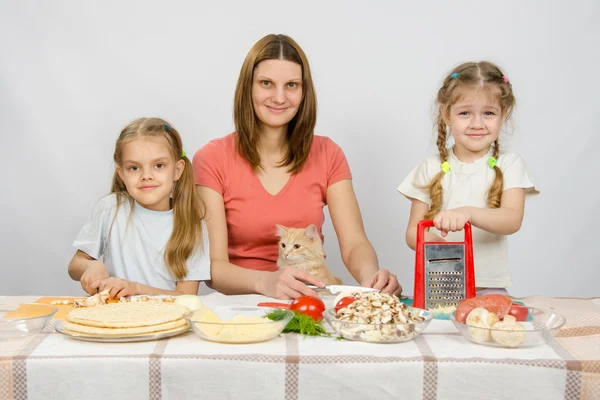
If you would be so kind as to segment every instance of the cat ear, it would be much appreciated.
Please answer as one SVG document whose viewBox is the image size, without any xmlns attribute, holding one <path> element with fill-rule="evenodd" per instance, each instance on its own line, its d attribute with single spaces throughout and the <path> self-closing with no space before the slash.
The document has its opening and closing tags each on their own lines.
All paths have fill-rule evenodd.
<svg viewBox="0 0 600 400">
<path fill-rule="evenodd" d="M 315 240 L 320 237 L 319 236 L 317 228 L 314 224 L 312 224 L 308 226 L 305 231 L 305 234 L 308 238 L 312 240 Z"/>
<path fill-rule="evenodd" d="M 283 237 L 287 232 L 287 228 L 278 224 L 276 224 L 277 230 L 275 235 L 279 237 Z"/>
</svg>

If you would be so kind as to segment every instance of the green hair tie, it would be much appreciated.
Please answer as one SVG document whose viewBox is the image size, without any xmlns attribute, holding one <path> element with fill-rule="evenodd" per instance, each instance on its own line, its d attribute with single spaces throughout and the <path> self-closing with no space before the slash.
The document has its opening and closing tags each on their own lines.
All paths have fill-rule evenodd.
<svg viewBox="0 0 600 400">
<path fill-rule="evenodd" d="M 497 161 L 495 157 L 492 156 L 488 158 L 487 163 L 491 169 L 495 169 L 493 168 L 497 165 Z"/>
<path fill-rule="evenodd" d="M 448 173 L 450 170 L 450 164 L 446 161 L 441 164 L 441 168 L 444 173 Z"/>
<path fill-rule="evenodd" d="M 182 150 L 182 158 L 186 157 L 186 152 Z"/>
</svg>

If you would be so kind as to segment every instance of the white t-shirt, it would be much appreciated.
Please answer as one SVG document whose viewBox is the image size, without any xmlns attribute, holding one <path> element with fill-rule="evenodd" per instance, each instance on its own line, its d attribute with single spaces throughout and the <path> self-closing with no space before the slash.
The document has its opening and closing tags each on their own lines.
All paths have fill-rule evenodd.
<svg viewBox="0 0 600 400">
<path fill-rule="evenodd" d="M 495 172 L 487 163 L 488 158 L 494 153 L 490 152 L 483 157 L 471 163 L 463 163 L 454 154 L 450 148 L 448 161 L 451 170 L 442 178 L 443 195 L 442 210 L 453 209 L 464 206 L 487 208 L 487 194 L 495 178 Z M 477 287 L 507 287 L 513 284 L 508 264 L 507 243 L 506 236 L 492 233 L 473 227 L 472 234 L 474 253 L 474 262 Z M 409 199 L 416 199 L 431 205 L 431 201 L 428 190 L 415 187 L 429 184 L 433 178 L 441 169 L 441 162 L 438 154 L 428 158 L 412 170 L 408 176 L 397 189 Z M 503 190 L 514 188 L 524 188 L 527 196 L 535 195 L 539 193 L 528 173 L 523 159 L 515 153 L 504 153 L 497 158 L 497 166 L 503 171 Z M 464 241 L 464 231 L 447 233 L 446 241 Z M 435 234 L 442 235 L 436 228 L 430 228 Z"/>
<path fill-rule="evenodd" d="M 131 212 L 130 200 L 122 201 L 115 218 L 117 197 L 114 193 L 99 199 L 93 210 L 91 218 L 80 231 L 72 245 L 95 259 L 99 259 L 101 256 L 110 276 L 137 282 L 165 290 L 176 290 L 177 280 L 165 262 L 164 251 L 173 229 L 173 210 L 165 211 L 155 211 L 147 209 L 135 202 L 133 212 Z M 192 281 L 210 280 L 210 266 L 209 243 L 206 225 L 202 220 L 203 233 L 202 249 L 197 248 L 187 260 L 188 274 L 181 280 Z"/>
</svg>

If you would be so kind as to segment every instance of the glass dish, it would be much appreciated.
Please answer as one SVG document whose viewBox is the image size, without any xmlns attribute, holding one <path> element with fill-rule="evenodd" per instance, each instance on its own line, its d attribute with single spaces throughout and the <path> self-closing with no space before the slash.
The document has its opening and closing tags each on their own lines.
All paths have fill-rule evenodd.
<svg viewBox="0 0 600 400">
<path fill-rule="evenodd" d="M 74 339 L 83 341 L 115 343 L 134 342 L 157 340 L 176 336 L 189 331 L 189 325 L 183 326 L 176 330 L 171 331 L 137 335 L 133 336 L 117 336 L 113 337 L 101 336 L 94 336 L 70 332 L 66 331 L 62 325 L 62 321 L 55 325 L 55 330 L 59 333 Z"/>
<path fill-rule="evenodd" d="M 15 318 L 5 318 L 5 315 L 17 310 L 8 309 L 0 305 L 0 341 L 6 341 L 15 340 L 41 332 L 52 318 L 59 308 L 43 304 L 32 303 L 28 304 L 21 304 L 18 312 L 26 316 Z"/>
<path fill-rule="evenodd" d="M 334 331 L 345 339 L 349 340 L 379 343 L 397 343 L 412 340 L 422 333 L 433 318 L 433 313 L 427 310 L 410 307 L 407 310 L 411 317 L 418 316 L 424 318 L 424 321 L 417 321 L 406 323 L 397 323 L 373 324 L 336 320 L 336 314 L 334 309 L 327 309 L 323 314 L 324 318 Z"/>
<path fill-rule="evenodd" d="M 462 323 L 456 321 L 454 312 L 450 315 L 450 319 L 456 327 L 463 337 L 475 343 L 490 346 L 508 348 L 518 348 L 538 346 L 547 343 L 552 340 L 566 321 L 565 317 L 561 315 L 548 310 L 531 307 L 527 307 L 528 313 L 528 321 L 516 321 L 526 329 L 521 331 L 504 331 L 500 329 L 485 328 L 473 326 Z M 500 331 L 503 336 L 503 337 L 498 336 Z M 500 342 L 496 341 L 500 338 Z"/>
<path fill-rule="evenodd" d="M 294 312 L 287 310 L 279 310 L 280 313 L 286 312 L 281 320 L 273 321 L 268 319 L 264 322 L 245 322 L 242 320 L 238 322 L 231 322 L 231 318 L 250 317 L 264 317 L 269 313 L 277 309 L 272 308 L 245 306 L 237 307 L 216 307 L 212 310 L 223 322 L 214 322 L 200 321 L 199 313 L 202 309 L 191 311 L 183 315 L 183 318 L 187 320 L 192 327 L 193 331 L 202 339 L 214 342 L 222 343 L 237 344 L 256 343 L 270 340 L 280 335 L 283 330 L 294 316 Z"/>
</svg>

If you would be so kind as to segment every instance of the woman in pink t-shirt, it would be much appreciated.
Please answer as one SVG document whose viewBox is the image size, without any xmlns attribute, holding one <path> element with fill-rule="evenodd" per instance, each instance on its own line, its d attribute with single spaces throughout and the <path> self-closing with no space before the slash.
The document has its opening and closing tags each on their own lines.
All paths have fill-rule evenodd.
<svg viewBox="0 0 600 400">
<path fill-rule="evenodd" d="M 234 116 L 236 132 L 210 142 L 196 153 L 193 160 L 195 180 L 206 206 L 212 266 L 211 275 L 213 288 L 228 294 L 259 293 L 272 297 L 288 299 L 304 295 L 317 295 L 303 281 L 322 287 L 322 283 L 306 272 L 287 267 L 280 269 L 276 266 L 278 252 L 276 224 L 298 228 L 316 225 L 320 234 L 324 220 L 323 207 L 327 205 L 338 237 L 343 261 L 354 278 L 362 285 L 398 294 L 402 291 L 396 277 L 388 271 L 379 269 L 376 254 L 365 233 L 360 212 L 352 186 L 350 169 L 342 151 L 330 138 L 314 135 L 316 120 L 316 98 L 307 58 L 301 48 L 290 38 L 284 35 L 268 35 L 256 43 L 249 52 L 241 69 L 234 100 Z"/>
</svg>

